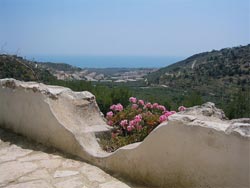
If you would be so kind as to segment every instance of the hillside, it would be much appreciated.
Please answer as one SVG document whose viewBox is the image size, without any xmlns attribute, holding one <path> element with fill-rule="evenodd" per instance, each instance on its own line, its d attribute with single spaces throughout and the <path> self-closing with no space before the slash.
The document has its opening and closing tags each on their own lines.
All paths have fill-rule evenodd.
<svg viewBox="0 0 250 188">
<path fill-rule="evenodd" d="M 231 48 L 227 48 L 219 50 L 220 51 L 215 50 L 194 55 L 182 61 L 176 63 L 161 69 L 147 76 L 149 83 L 154 84 L 162 84 L 173 87 L 187 88 L 192 87 L 192 88 L 206 84 L 213 85 L 235 85 L 244 87 L 250 84 L 250 80 L 249 76 L 250 74 L 250 45 Z"/>
<path fill-rule="evenodd" d="M 37 63 L 43 68 L 53 71 L 65 71 L 70 72 L 79 71 L 82 69 L 74 66 L 72 66 L 71 65 L 64 63 L 58 63 L 44 62 L 40 63 L 42 62 Z"/>
<path fill-rule="evenodd" d="M 3 78 L 14 78 L 19 80 L 28 81 L 38 81 L 42 82 L 47 83 L 50 81 L 55 79 L 55 78 L 49 71 L 38 66 L 36 62 L 26 60 L 21 57 L 19 57 L 15 55 L 10 55 L 0 54 L 0 79 Z"/>
<path fill-rule="evenodd" d="M 201 104 L 208 101 L 213 102 L 220 108 L 224 110 L 229 118 L 250 117 L 250 71 L 250 45 L 232 48 L 228 48 L 217 51 L 206 52 L 192 56 L 184 60 L 167 67 L 158 70 L 142 69 L 127 69 L 123 68 L 119 69 L 82 69 L 65 64 L 43 63 L 30 61 L 14 55 L 10 55 L 0 54 L 0 78 L 13 78 L 25 81 L 36 81 L 54 85 L 59 85 L 71 88 L 75 91 L 89 90 L 97 97 L 97 101 L 102 111 L 107 112 L 111 104 L 119 102 L 126 105 L 130 96 L 134 96 L 148 101 L 157 102 L 165 105 L 170 109 L 176 109 L 179 105 L 192 106 Z M 87 82 L 83 80 L 90 80 L 95 82 Z M 144 81 L 145 77 L 148 81 Z"/>
<path fill-rule="evenodd" d="M 86 90 L 92 92 L 96 97 L 96 99 L 101 110 L 106 113 L 108 111 L 111 104 L 120 102 L 124 104 L 124 105 L 128 104 L 128 99 L 131 95 L 131 94 L 127 87 L 117 87 L 117 88 L 105 86 L 100 83 L 98 84 L 87 81 L 80 79 L 76 79 L 71 75 L 76 75 L 77 71 L 79 72 L 85 71 L 67 64 L 59 64 L 47 63 L 44 65 L 41 63 L 27 60 L 21 57 L 13 55 L 0 54 L 0 79 L 5 78 L 14 78 L 21 81 L 35 81 L 40 82 L 51 85 L 55 85 L 67 87 L 75 91 L 84 91 Z M 57 79 L 53 74 L 57 71 L 69 75 L 69 79 Z M 71 69 L 73 72 L 68 74 Z M 68 72 L 64 73 L 63 69 Z"/>
<path fill-rule="evenodd" d="M 249 96 L 250 88 L 250 43 L 249 45 L 223 49 L 219 50 L 215 50 L 194 55 L 184 60 L 171 65 L 167 67 L 162 68 L 157 71 L 150 74 L 146 77 L 148 81 L 149 88 L 154 88 L 158 90 L 157 94 L 168 98 L 175 103 L 190 106 L 204 102 L 211 101 L 221 108 L 223 108 L 229 118 L 244 117 L 250 117 L 250 94 Z"/>
</svg>

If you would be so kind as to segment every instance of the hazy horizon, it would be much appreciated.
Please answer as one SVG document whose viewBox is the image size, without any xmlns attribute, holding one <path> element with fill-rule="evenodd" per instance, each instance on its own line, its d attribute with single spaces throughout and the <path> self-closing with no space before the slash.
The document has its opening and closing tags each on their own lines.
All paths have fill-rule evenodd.
<svg viewBox="0 0 250 188">
<path fill-rule="evenodd" d="M 35 56 L 25 56 L 26 59 L 39 62 L 65 63 L 82 68 L 159 68 L 164 67 L 184 59 L 184 57 L 180 57 L 160 56 L 112 56 L 108 55 L 104 56 L 66 56 L 52 55 L 54 56 L 48 55 L 37 55 Z"/>
</svg>

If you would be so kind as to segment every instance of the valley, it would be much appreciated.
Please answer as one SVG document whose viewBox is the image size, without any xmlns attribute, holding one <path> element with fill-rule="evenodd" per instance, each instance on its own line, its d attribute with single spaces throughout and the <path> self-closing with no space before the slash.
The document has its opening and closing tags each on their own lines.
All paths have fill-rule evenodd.
<svg viewBox="0 0 250 188">
<path fill-rule="evenodd" d="M 4 54 L 0 55 L 0 78 L 12 77 L 13 78 L 26 81 L 37 81 L 54 85 L 62 85 L 76 91 L 88 90 L 94 94 L 101 109 L 104 113 L 108 112 L 110 104 L 122 102 L 125 106 L 130 95 L 148 101 L 157 102 L 165 105 L 170 109 L 174 109 L 179 105 L 190 106 L 197 105 L 209 101 L 213 102 L 218 106 L 224 110 L 229 118 L 249 117 L 250 111 L 249 103 L 250 83 L 250 45 L 246 45 L 207 52 L 196 54 L 184 60 L 163 68 L 158 69 L 140 68 L 87 68 L 83 69 L 66 64 L 59 63 L 37 62 L 33 62 L 14 55 L 8 55 Z"/>
</svg>

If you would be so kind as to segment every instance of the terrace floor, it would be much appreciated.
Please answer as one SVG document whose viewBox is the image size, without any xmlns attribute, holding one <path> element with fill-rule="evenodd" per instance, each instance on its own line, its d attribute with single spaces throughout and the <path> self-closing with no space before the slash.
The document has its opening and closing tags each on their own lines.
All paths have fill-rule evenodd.
<svg viewBox="0 0 250 188">
<path fill-rule="evenodd" d="M 89 164 L 78 159 L 58 151 L 52 148 L 49 148 L 29 140 L 22 136 L 14 134 L 0 128 L 0 187 L 13 188 L 25 188 L 29 187 L 36 188 L 105 188 L 146 188 L 141 186 L 137 186 L 112 176 L 95 166 Z"/>
</svg>

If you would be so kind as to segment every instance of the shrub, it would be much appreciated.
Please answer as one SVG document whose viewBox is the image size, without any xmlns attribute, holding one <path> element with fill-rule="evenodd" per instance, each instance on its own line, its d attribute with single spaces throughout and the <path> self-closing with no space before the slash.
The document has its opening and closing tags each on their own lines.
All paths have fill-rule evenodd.
<svg viewBox="0 0 250 188">
<path fill-rule="evenodd" d="M 102 140 L 101 144 L 103 145 L 103 149 L 111 152 L 125 145 L 133 143 L 142 141 L 148 134 L 162 122 L 168 120 L 169 116 L 176 113 L 175 111 L 168 111 L 166 107 L 157 103 L 152 104 L 148 101 L 147 103 L 142 100 L 138 100 L 134 97 L 129 97 L 129 105 L 125 108 L 120 104 L 113 104 L 110 108 L 111 111 L 107 112 L 106 117 L 108 124 L 113 127 L 112 132 L 112 138 L 108 140 Z M 179 107 L 179 111 L 185 110 L 184 106 Z"/>
</svg>

